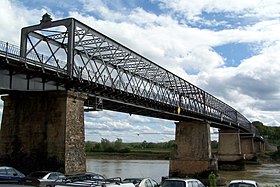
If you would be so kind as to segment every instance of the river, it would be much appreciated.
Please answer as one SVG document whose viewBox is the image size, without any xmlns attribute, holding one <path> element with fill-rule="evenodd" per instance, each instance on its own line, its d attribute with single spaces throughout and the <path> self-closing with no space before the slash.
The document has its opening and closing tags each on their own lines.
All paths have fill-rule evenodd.
<svg viewBox="0 0 280 187">
<path fill-rule="evenodd" d="M 168 176 L 169 165 L 169 161 L 165 160 L 117 160 L 95 159 L 87 158 L 87 171 L 101 174 L 108 178 L 113 177 L 120 177 L 123 179 L 127 177 L 149 177 L 154 179 L 160 183 L 162 176 Z M 280 185 L 280 164 L 264 164 L 260 165 L 246 165 L 246 171 L 220 171 L 219 176 L 227 179 L 227 182 L 234 179 L 249 179 L 257 181 L 261 186 L 273 186 Z"/>
</svg>

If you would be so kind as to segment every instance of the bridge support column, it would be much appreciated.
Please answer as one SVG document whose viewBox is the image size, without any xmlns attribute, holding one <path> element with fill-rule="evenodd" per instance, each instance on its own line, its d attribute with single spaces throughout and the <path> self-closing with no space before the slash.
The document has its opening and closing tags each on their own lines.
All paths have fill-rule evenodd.
<svg viewBox="0 0 280 187">
<path fill-rule="evenodd" d="M 201 175 L 206 174 L 208 177 L 207 173 L 211 170 L 217 170 L 216 160 L 212 159 L 211 152 L 210 129 L 210 125 L 205 122 L 197 121 L 185 121 L 176 123 L 176 134 L 175 139 L 176 145 L 175 152 L 173 157 L 170 161 L 169 168 L 169 177 L 185 177 L 187 176 L 204 177 Z"/>
<path fill-rule="evenodd" d="M 48 92 L 16 92 L 2 97 L 4 104 L 2 122 L 0 134 L 0 160 L 1 164 L 13 166 L 26 173 L 36 170 L 51 170 L 60 171 L 67 174 L 74 172 L 84 172 L 86 168 L 84 128 L 84 101 L 86 98 L 84 94 L 68 91 L 52 91 Z"/>
<path fill-rule="evenodd" d="M 220 170 L 244 170 L 245 168 L 244 159 L 243 155 L 241 151 L 241 146 L 239 130 L 231 129 L 221 129 L 219 132 L 219 138 L 218 159 L 218 165 Z"/>
<path fill-rule="evenodd" d="M 244 154 L 244 159 L 248 161 L 254 161 L 252 160 L 256 161 L 256 154 L 254 144 L 254 140 L 253 136 L 241 136 L 241 149 L 243 156 Z"/>
<path fill-rule="evenodd" d="M 256 140 L 255 142 L 254 140 L 254 146 L 256 154 L 257 153 L 261 153 L 265 151 L 265 146 L 264 142 Z"/>
</svg>

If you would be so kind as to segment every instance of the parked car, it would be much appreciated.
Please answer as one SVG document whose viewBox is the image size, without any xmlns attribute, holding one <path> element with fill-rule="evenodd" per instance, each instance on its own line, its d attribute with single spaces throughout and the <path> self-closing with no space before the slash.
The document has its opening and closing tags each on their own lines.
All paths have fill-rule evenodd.
<svg viewBox="0 0 280 187">
<path fill-rule="evenodd" d="M 6 181 L 13 182 L 11 181 L 17 182 L 23 179 L 24 177 L 25 179 L 25 175 L 16 169 L 12 167 L 2 166 L 0 166 L 0 180 L 2 183 Z"/>
<path fill-rule="evenodd" d="M 136 187 L 158 187 L 159 185 L 156 181 L 150 178 L 126 178 L 122 181 L 125 182 L 129 182 L 134 184 L 135 186 Z"/>
<path fill-rule="evenodd" d="M 166 179 L 162 182 L 161 186 L 164 187 L 205 187 L 199 180 L 195 179 L 189 179 L 173 178 L 175 179 L 171 178 L 170 179 Z"/>
<path fill-rule="evenodd" d="M 59 172 L 42 171 L 37 171 L 30 173 L 27 177 L 27 179 L 35 179 L 39 180 L 40 184 L 40 186 L 50 186 L 55 182 L 62 181 L 65 177 L 65 175 Z"/>
<path fill-rule="evenodd" d="M 73 186 L 90 187 L 94 186 L 105 187 L 136 187 L 131 183 L 123 183 L 120 177 L 110 178 L 106 178 L 100 174 L 92 173 L 87 172 L 87 173 L 78 174 L 69 176 L 65 176 L 67 177 L 61 182 L 57 182 L 52 186 L 59 187 L 68 187 Z"/>
<path fill-rule="evenodd" d="M 228 187 L 259 187 L 258 183 L 256 181 L 250 180 L 233 180 L 229 183 Z"/>
</svg>

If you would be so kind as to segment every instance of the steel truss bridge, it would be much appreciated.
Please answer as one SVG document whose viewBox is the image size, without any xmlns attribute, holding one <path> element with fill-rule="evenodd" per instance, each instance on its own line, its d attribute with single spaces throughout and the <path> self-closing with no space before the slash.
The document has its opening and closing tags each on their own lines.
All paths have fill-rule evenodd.
<svg viewBox="0 0 280 187">
<path fill-rule="evenodd" d="M 214 127 L 220 128 L 225 127 L 240 129 L 243 132 L 258 136 L 256 129 L 243 115 L 233 108 L 210 94 L 151 61 L 101 33 L 75 19 L 71 18 L 56 21 L 52 21 L 49 15 L 45 14 L 42 19 L 40 24 L 23 28 L 21 36 L 21 48 L 4 42 L 0 42 L 0 79 L 1 77 L 0 89 L 1 93 L 7 93 L 20 90 L 25 91 L 71 90 L 87 93 L 89 97 L 85 104 L 85 110 L 89 111 L 94 110 L 103 109 L 154 117 L 178 121 L 184 121 L 192 119 L 207 121 Z"/>
</svg>

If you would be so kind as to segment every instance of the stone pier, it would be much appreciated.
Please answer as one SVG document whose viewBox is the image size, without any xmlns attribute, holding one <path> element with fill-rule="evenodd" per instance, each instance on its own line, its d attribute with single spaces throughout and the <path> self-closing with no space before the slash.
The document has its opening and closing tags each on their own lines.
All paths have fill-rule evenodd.
<svg viewBox="0 0 280 187">
<path fill-rule="evenodd" d="M 233 129 L 221 129 L 219 132 L 219 138 L 218 159 L 218 163 L 219 169 L 224 170 L 243 170 L 245 166 L 244 163 L 244 155 L 242 154 L 241 147 L 240 135 L 239 130 Z"/>
<path fill-rule="evenodd" d="M 261 141 L 257 140 L 255 140 L 254 143 L 255 152 L 257 153 L 261 153 L 265 151 L 265 143 Z"/>
<path fill-rule="evenodd" d="M 239 137 L 241 138 L 241 149 L 243 156 L 244 154 L 244 159 L 249 161 L 256 160 L 256 154 L 254 144 L 254 139 L 253 135 L 249 136 L 251 135 L 247 135 Z"/>
<path fill-rule="evenodd" d="M 170 160 L 169 169 L 169 176 L 172 177 L 200 176 L 204 173 L 205 174 L 211 170 L 217 170 L 217 165 L 211 154 L 210 128 L 210 125 L 205 122 L 199 121 L 185 121 L 176 123 L 176 132 L 175 139 L 176 145 L 175 152 L 172 159 Z"/>
<path fill-rule="evenodd" d="M 2 121 L 0 135 L 0 164 L 13 166 L 26 173 L 37 170 L 45 170 L 60 171 L 66 174 L 77 172 L 82 172 L 86 171 L 84 123 L 84 101 L 87 97 L 83 94 L 70 91 L 55 91 L 41 92 L 15 92 L 11 93 L 7 96 L 1 96 L 4 103 Z"/>
</svg>

